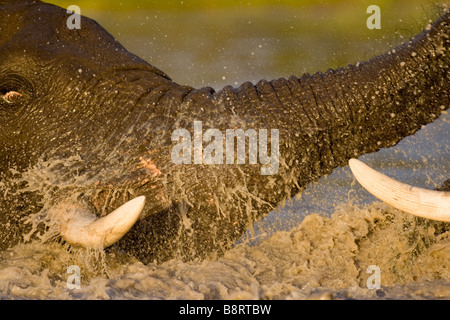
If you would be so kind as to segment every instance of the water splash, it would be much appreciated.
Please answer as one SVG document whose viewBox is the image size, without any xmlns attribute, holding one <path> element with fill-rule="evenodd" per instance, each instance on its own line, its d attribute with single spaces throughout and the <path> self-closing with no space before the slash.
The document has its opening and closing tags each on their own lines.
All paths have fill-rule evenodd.
<svg viewBox="0 0 450 320">
<path fill-rule="evenodd" d="M 449 224 L 427 221 L 411 216 L 378 202 L 364 207 L 348 204 L 340 205 L 330 217 L 313 214 L 306 217 L 301 224 L 289 231 L 280 231 L 252 246 L 245 243 L 238 244 L 221 258 L 197 262 L 184 262 L 173 260 L 160 264 L 144 264 L 120 252 L 87 251 L 72 248 L 56 243 L 36 243 L 22 244 L 0 253 L 0 299 L 46 299 L 50 298 L 63 299 L 286 299 L 331 298 L 343 299 L 358 298 L 370 299 L 389 298 L 450 299 L 450 231 Z M 81 289 L 68 289 L 66 268 L 70 265 L 79 265 L 81 272 Z M 377 265 L 381 271 L 381 289 L 375 290 L 366 288 L 369 275 L 366 271 L 369 265 Z"/>
</svg>

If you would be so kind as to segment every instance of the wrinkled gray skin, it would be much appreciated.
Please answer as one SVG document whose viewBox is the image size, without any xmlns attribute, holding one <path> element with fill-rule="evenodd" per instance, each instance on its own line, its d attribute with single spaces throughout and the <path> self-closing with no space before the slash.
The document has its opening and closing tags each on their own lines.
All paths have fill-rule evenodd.
<svg viewBox="0 0 450 320">
<path fill-rule="evenodd" d="M 312 75 L 244 84 L 236 89 L 229 86 L 218 92 L 210 88 L 196 89 L 174 83 L 167 75 L 129 52 L 93 20 L 83 17 L 81 30 L 70 30 L 65 26 L 68 15 L 64 9 L 37 1 L 0 1 L 0 95 L 18 91 L 22 96 L 9 103 L 0 97 L 0 248 L 7 248 L 21 241 L 34 230 L 25 218 L 40 217 L 45 221 L 47 207 L 62 201 L 72 201 L 92 209 L 99 215 L 105 214 L 138 195 L 146 195 L 147 201 L 142 217 L 126 236 L 112 247 L 133 255 L 145 262 L 174 258 L 195 259 L 224 253 L 251 223 L 267 214 L 282 200 L 293 196 L 309 183 L 331 172 L 336 166 L 344 166 L 350 158 L 391 146 L 437 118 L 449 105 L 449 26 L 449 14 L 445 13 L 435 24 L 410 41 L 387 53 L 357 65 Z M 202 121 L 204 131 L 209 128 L 225 129 L 280 129 L 280 167 L 276 175 L 260 175 L 261 165 L 175 165 L 170 158 L 172 147 L 171 134 L 175 129 L 185 128 L 192 132 L 194 121 Z M 29 179 L 31 171 L 44 173 L 53 178 L 36 182 Z M 31 240 L 46 230 L 46 223 L 41 223 Z"/>
</svg>

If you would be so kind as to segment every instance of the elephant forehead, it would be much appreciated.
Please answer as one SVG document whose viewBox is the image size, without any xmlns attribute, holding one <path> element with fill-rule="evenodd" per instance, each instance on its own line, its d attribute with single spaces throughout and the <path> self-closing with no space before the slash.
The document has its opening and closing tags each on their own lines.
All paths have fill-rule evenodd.
<svg viewBox="0 0 450 320">
<path fill-rule="evenodd" d="M 131 64 L 146 64 L 143 60 L 130 53 L 124 48 L 107 32 L 96 22 L 83 16 L 80 17 L 81 23 L 81 29 L 70 29 L 67 24 L 71 16 L 66 10 L 53 5 L 32 1 L 17 1 L 4 4 L 0 3 L 0 52 L 14 49 L 17 54 L 26 55 L 49 61 L 56 59 L 63 61 L 69 57 L 105 67 Z"/>
<path fill-rule="evenodd" d="M 43 40 L 47 38 L 52 34 L 59 33 L 65 23 L 66 11 L 55 6 L 33 1 L 8 1 L 6 2 L 0 2 L 0 26 L 1 30 L 0 39 L 0 45 L 4 44 L 16 36 L 20 36 L 24 40 L 31 40 L 39 35 L 39 40 Z"/>
</svg>

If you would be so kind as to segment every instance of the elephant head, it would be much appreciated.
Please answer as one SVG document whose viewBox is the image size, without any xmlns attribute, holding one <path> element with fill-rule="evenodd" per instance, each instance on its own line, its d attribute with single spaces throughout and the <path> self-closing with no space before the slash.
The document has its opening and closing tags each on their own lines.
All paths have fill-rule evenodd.
<svg viewBox="0 0 450 320">
<path fill-rule="evenodd" d="M 81 29 L 68 29 L 66 10 L 40 1 L 3 1 L 0 5 L 0 191 L 4 196 L 0 201 L 0 248 L 6 248 L 22 240 L 62 235 L 66 241 L 83 245 L 112 245 L 146 261 L 160 261 L 176 257 L 191 259 L 221 253 L 243 234 L 251 223 L 265 215 L 284 199 L 292 197 L 309 183 L 347 163 L 349 159 L 393 145 L 435 119 L 449 106 L 449 15 L 447 11 L 437 21 L 411 40 L 386 53 L 361 63 L 323 73 L 225 87 L 218 92 L 209 87 L 198 89 L 177 84 L 163 72 L 129 52 L 93 20 L 82 16 Z M 226 145 L 247 141 L 249 152 L 239 154 L 239 147 Z M 123 214 L 132 222 L 122 223 Z M 107 213 L 124 204 L 113 215 Z M 219 157 L 225 149 L 227 156 Z"/>
</svg>

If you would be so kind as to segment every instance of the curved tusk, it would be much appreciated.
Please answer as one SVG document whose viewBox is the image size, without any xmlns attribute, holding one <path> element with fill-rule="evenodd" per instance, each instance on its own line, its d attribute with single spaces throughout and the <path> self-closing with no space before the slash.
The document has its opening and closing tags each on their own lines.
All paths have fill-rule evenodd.
<svg viewBox="0 0 450 320">
<path fill-rule="evenodd" d="M 113 244 L 123 237 L 131 228 L 136 222 L 145 205 L 145 196 L 140 196 L 126 203 L 111 213 L 104 217 L 98 218 L 91 213 L 78 207 L 60 207 L 56 209 L 58 223 L 60 234 L 68 243 L 84 247 L 101 248 L 107 247 Z"/>
<path fill-rule="evenodd" d="M 434 220 L 450 222 L 450 192 L 429 190 L 411 186 L 397 181 L 382 174 L 373 169 L 356 159 L 351 159 L 348 163 L 353 174 L 358 181 L 365 189 L 378 198 L 396 208 L 411 214 L 425 218 Z"/>
</svg>

